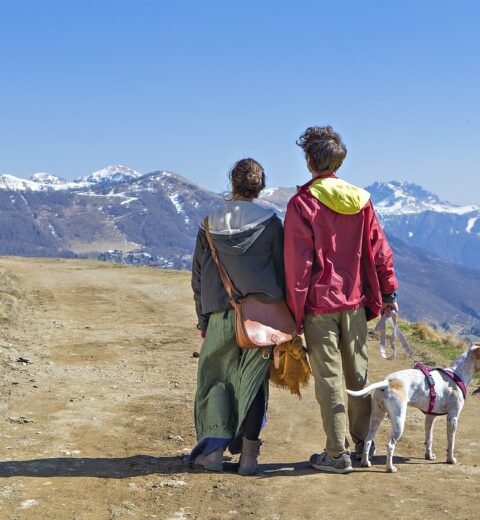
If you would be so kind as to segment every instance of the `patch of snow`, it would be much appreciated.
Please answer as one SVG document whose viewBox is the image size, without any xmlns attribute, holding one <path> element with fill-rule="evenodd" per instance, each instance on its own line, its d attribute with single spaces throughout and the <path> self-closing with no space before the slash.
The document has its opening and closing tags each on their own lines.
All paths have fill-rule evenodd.
<svg viewBox="0 0 480 520">
<path fill-rule="evenodd" d="M 408 237 L 411 238 L 412 238 L 414 234 L 412 233 L 414 232 L 408 232 Z"/>
<path fill-rule="evenodd" d="M 182 213 L 184 212 L 182 204 L 179 201 L 179 195 L 180 194 L 176 193 L 172 195 L 169 195 L 169 198 L 174 205 L 178 213 Z"/>
<path fill-rule="evenodd" d="M 54 227 L 50 222 L 48 225 L 48 226 L 50 230 L 52 235 L 56 237 L 58 236 Z"/>
<path fill-rule="evenodd" d="M 412 197 L 408 197 L 403 199 L 393 201 L 387 200 L 375 203 L 375 207 L 379 214 L 384 215 L 413 214 L 428 211 L 439 213 L 447 213 L 461 215 L 480 210 L 480 207 L 472 205 L 466 206 L 457 206 L 446 203 L 433 203 L 426 201 L 418 201 Z"/>
<path fill-rule="evenodd" d="M 183 214 L 184 218 L 184 222 L 187 224 L 190 224 L 190 219 L 188 215 L 186 214 L 182 204 L 179 200 L 179 195 L 178 193 L 175 193 L 168 195 L 169 198 L 174 205 L 176 209 L 178 214 Z"/>
<path fill-rule="evenodd" d="M 122 205 L 126 205 L 128 206 L 131 202 L 136 201 L 139 199 L 136 197 L 130 197 L 120 203 Z"/>
<path fill-rule="evenodd" d="M 19 194 L 20 198 L 22 199 L 27 207 L 29 206 L 28 202 L 25 198 L 20 192 Z"/>
<path fill-rule="evenodd" d="M 479 217 L 474 217 L 469 219 L 468 218 L 466 229 L 465 227 L 465 232 L 470 233 Z"/>
</svg>

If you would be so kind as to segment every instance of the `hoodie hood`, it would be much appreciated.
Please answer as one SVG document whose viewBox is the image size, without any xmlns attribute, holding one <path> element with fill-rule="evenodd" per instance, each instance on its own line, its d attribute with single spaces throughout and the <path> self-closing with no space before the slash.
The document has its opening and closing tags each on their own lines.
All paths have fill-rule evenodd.
<svg viewBox="0 0 480 520">
<path fill-rule="evenodd" d="M 370 199 L 370 194 L 365 190 L 335 177 L 330 177 L 326 178 L 320 178 L 311 183 L 308 188 L 314 197 L 334 212 L 341 214 L 350 215 L 358 214 L 363 209 Z"/>
<path fill-rule="evenodd" d="M 224 206 L 208 217 L 209 228 L 216 247 L 220 251 L 229 254 L 238 255 L 243 254 L 257 239 L 262 233 L 268 223 L 276 215 L 273 210 L 263 208 L 252 202 L 248 201 L 243 201 L 234 200 L 225 202 Z M 200 228 L 204 228 L 203 221 Z"/>
<path fill-rule="evenodd" d="M 265 209 L 250 201 L 233 200 L 231 201 L 225 201 L 224 206 L 208 217 L 210 230 L 212 234 L 228 235 L 232 235 L 246 231 L 269 219 L 274 215 L 274 211 L 270 209 Z"/>
</svg>

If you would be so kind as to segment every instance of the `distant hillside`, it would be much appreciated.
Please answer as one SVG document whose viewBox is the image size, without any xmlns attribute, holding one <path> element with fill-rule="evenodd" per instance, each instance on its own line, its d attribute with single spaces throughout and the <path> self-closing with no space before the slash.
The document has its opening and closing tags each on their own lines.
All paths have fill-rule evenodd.
<svg viewBox="0 0 480 520">
<path fill-rule="evenodd" d="M 158 172 L 142 175 L 124 167 L 110 167 L 70 183 L 44 174 L 29 181 L 15 179 L 10 176 L 0 176 L 0 254 L 28 256 L 94 257 L 154 265 L 162 267 L 189 267 L 198 224 L 204 215 L 222 203 L 221 196 L 202 189 L 182 177 L 169 172 Z"/>
<path fill-rule="evenodd" d="M 411 247 L 394 237 L 390 236 L 389 241 L 394 253 L 396 270 L 400 285 L 399 294 L 399 300 L 401 315 L 410 321 L 421 321 L 447 331 L 480 337 L 480 300 L 477 295 L 480 288 L 480 270 L 466 268 L 446 262 L 420 249 Z"/>
</svg>

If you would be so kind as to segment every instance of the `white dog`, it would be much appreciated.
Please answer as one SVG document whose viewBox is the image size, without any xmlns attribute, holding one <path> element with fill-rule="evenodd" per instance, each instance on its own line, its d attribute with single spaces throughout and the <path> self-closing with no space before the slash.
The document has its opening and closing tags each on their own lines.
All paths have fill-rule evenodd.
<svg viewBox="0 0 480 520">
<path fill-rule="evenodd" d="M 381 421 L 388 415 L 391 421 L 392 429 L 391 437 L 387 445 L 387 460 L 386 469 L 388 473 L 398 471 L 392 462 L 395 445 L 403 433 L 406 416 L 407 405 L 414 406 L 425 413 L 425 458 L 432 461 L 436 458 L 432 451 L 432 438 L 434 421 L 437 415 L 447 415 L 447 432 L 448 436 L 447 463 L 455 464 L 456 460 L 454 456 L 455 436 L 459 416 L 464 406 L 466 394 L 466 387 L 475 373 L 480 371 L 480 345 L 473 345 L 450 365 L 448 369 L 435 369 L 417 368 L 398 371 L 388 375 L 384 381 L 373 384 L 360 391 L 346 391 L 353 396 L 362 396 L 374 391 L 369 431 L 365 440 L 361 466 L 370 467 L 369 451 Z"/>
</svg>

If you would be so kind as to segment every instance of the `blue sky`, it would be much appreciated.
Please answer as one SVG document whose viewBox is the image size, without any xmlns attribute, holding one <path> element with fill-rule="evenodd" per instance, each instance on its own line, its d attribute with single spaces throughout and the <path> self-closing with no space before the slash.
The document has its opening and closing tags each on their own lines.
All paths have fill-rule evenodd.
<svg viewBox="0 0 480 520">
<path fill-rule="evenodd" d="M 473 0 L 436 0 L 254 1 L 68 0 L 57 1 L 0 0 L 0 172 L 25 177 L 43 170 L 72 180 L 110 164 L 122 163 L 144 173 L 164 168 L 174 171 L 216 192 L 227 188 L 226 172 L 237 159 L 251 155 L 264 165 L 269 185 L 291 186 L 306 181 L 308 174 L 295 140 L 308 125 L 330 124 L 341 133 L 349 151 L 339 175 L 363 187 L 377 180 L 403 180 L 417 182 L 450 202 L 479 204 L 480 116 L 479 104 L 480 4 Z"/>
</svg>

